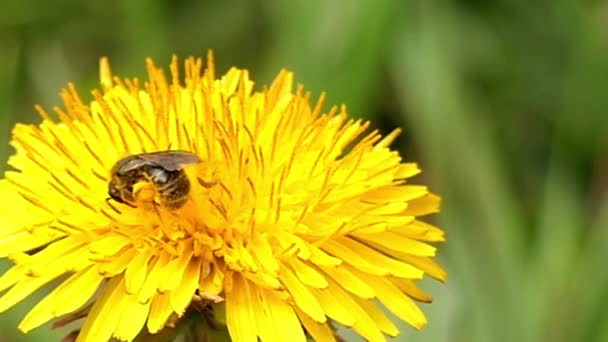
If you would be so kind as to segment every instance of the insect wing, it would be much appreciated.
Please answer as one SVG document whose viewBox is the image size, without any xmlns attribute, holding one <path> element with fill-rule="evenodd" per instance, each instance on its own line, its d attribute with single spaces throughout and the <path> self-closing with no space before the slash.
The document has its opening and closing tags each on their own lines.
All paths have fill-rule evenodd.
<svg viewBox="0 0 608 342">
<path fill-rule="evenodd" d="M 181 151 L 166 151 L 162 152 L 158 152 L 141 154 L 135 156 L 142 162 L 137 166 L 146 165 L 153 165 L 158 166 L 168 171 L 175 171 L 181 169 L 184 165 L 195 164 L 201 161 L 199 157 L 189 152 Z"/>
</svg>

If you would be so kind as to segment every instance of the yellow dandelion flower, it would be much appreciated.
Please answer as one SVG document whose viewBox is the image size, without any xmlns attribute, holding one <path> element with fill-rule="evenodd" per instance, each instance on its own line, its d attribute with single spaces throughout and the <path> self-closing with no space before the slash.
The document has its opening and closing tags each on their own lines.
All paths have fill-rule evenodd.
<svg viewBox="0 0 608 342">
<path fill-rule="evenodd" d="M 41 125 L 15 125 L 11 143 L 17 152 L 9 159 L 10 170 L 0 182 L 3 225 L 0 231 L 0 254 L 15 264 L 0 277 L 0 311 L 4 311 L 55 279 L 58 285 L 28 313 L 19 326 L 25 333 L 57 317 L 86 317 L 78 335 L 80 341 L 132 340 L 141 332 L 156 333 L 174 324 L 196 303 L 221 316 L 233 341 L 305 341 L 307 336 L 320 341 L 335 340 L 333 321 L 350 328 L 366 339 L 376 341 L 400 334 L 382 307 L 419 330 L 427 321 L 415 301 L 428 302 L 432 299 L 414 284 L 426 274 L 443 281 L 447 274 L 432 260 L 437 250 L 429 244 L 445 240 L 441 230 L 417 218 L 438 211 L 439 199 L 424 186 L 407 184 L 406 179 L 420 172 L 415 163 L 403 163 L 399 154 L 388 147 L 400 131 L 382 137 L 377 131 L 368 132 L 369 122 L 349 119 L 345 107 L 335 107 L 323 114 L 323 96 L 313 105 L 301 86 L 294 93 L 292 72 L 281 71 L 269 87 L 256 92 L 247 71 L 233 68 L 217 80 L 211 53 L 203 70 L 201 58 L 185 60 L 185 76 L 180 76 L 177 58 L 172 59 L 169 78 L 148 59 L 148 81 L 113 77 L 106 59 L 101 62 L 101 87 L 89 104 L 82 101 L 72 84 L 61 94 L 65 107 L 51 115 L 40 108 Z"/>
</svg>

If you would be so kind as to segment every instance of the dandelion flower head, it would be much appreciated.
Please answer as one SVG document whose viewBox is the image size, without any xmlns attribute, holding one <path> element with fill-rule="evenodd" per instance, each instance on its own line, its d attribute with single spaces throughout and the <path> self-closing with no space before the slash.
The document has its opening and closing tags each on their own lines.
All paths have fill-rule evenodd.
<svg viewBox="0 0 608 342">
<path fill-rule="evenodd" d="M 85 318 L 77 338 L 82 341 L 132 340 L 142 332 L 156 333 L 175 323 L 197 302 L 207 306 L 224 322 L 233 341 L 305 341 L 307 336 L 320 341 L 335 340 L 335 322 L 374 342 L 400 332 L 385 310 L 419 330 L 427 321 L 415 301 L 428 302 L 432 299 L 415 285 L 425 275 L 444 281 L 446 274 L 433 260 L 437 249 L 431 244 L 445 240 L 442 231 L 418 218 L 438 211 L 440 199 L 424 186 L 410 184 L 408 179 L 420 172 L 415 163 L 403 163 L 399 153 L 388 147 L 399 133 L 398 129 L 385 136 L 369 129 L 370 122 L 349 119 L 345 106 L 324 110 L 324 96 L 313 102 L 300 85 L 294 90 L 292 73 L 282 70 L 269 86 L 256 91 L 247 71 L 233 68 L 217 79 L 211 53 L 204 68 L 202 59 L 187 58 L 182 70 L 174 57 L 168 74 L 147 60 L 148 81 L 113 77 L 107 59 L 101 61 L 101 89 L 86 103 L 71 84 L 61 94 L 65 109 L 56 108 L 52 114 L 38 107 L 43 121 L 38 125 L 16 124 L 10 141 L 16 152 L 9 159 L 10 169 L 0 183 L 0 207 L 3 223 L 0 233 L 0 255 L 14 264 L 0 278 L 0 311 L 5 311 L 50 282 L 56 286 L 30 310 L 18 327 L 25 333 L 51 320 L 80 313 Z M 182 169 L 191 185 L 184 204 L 174 209 L 161 205 L 159 190 L 143 179 L 134 186 L 135 206 L 108 200 L 108 185 L 115 162 L 131 155 L 162 151 L 189 151 L 201 160 Z"/>
</svg>

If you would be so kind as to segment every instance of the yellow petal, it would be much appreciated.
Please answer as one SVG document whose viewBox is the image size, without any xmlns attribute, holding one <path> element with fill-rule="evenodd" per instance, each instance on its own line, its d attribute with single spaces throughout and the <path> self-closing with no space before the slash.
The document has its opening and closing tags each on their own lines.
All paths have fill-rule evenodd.
<svg viewBox="0 0 608 342">
<path fill-rule="evenodd" d="M 63 282 L 41 301 L 28 313 L 19 326 L 20 331 L 27 332 L 43 324 L 52 318 L 61 316 L 75 311 L 86 303 L 92 296 L 104 278 L 98 274 L 96 267 L 93 266 L 76 273 Z"/>
<path fill-rule="evenodd" d="M 349 270 L 350 268 L 344 265 L 332 268 L 322 268 L 322 269 L 326 275 L 333 279 L 339 284 L 346 290 L 359 297 L 369 299 L 374 297 L 375 295 L 372 289 L 363 281 L 357 277 L 351 272 Z"/>
<path fill-rule="evenodd" d="M 338 285 L 334 282 L 330 280 L 328 291 L 330 291 L 336 300 L 348 310 L 355 318 L 355 322 L 352 326 L 353 329 L 363 337 L 369 341 L 384 341 L 386 340 L 381 331 L 374 321 L 372 319 L 358 303 Z"/>
<path fill-rule="evenodd" d="M 401 164 L 397 170 L 394 176 L 395 179 L 400 179 L 409 178 L 417 174 L 421 171 L 416 163 L 404 163 L 406 164 Z"/>
<path fill-rule="evenodd" d="M 424 275 L 423 271 L 409 264 L 404 263 L 365 245 L 353 239 L 345 237 L 336 238 L 336 243 L 344 246 L 344 248 L 358 255 L 359 260 L 363 260 L 369 267 L 362 268 L 360 263 L 356 264 L 349 262 L 358 269 L 367 273 L 378 275 L 387 275 L 377 271 L 369 272 L 369 268 L 373 268 L 373 265 L 383 270 L 387 270 L 389 274 L 404 278 L 419 279 Z"/>
<path fill-rule="evenodd" d="M 362 196 L 365 200 L 380 203 L 407 202 L 425 195 L 430 192 L 426 186 L 403 185 L 399 186 L 390 185 L 388 186 L 377 188 L 366 193 Z"/>
<path fill-rule="evenodd" d="M 173 310 L 180 316 L 184 314 L 188 305 L 191 301 L 199 284 L 199 278 L 201 267 L 201 262 L 200 258 L 192 258 L 187 266 L 182 278 L 177 288 L 171 292 L 170 300 Z"/>
<path fill-rule="evenodd" d="M 390 273 L 388 269 L 384 268 L 380 265 L 373 265 L 370 261 L 366 260 L 364 256 L 362 256 L 359 250 L 353 250 L 348 248 L 342 243 L 335 240 L 327 240 L 321 247 L 329 253 L 342 260 L 352 265 L 369 273 L 379 275 L 386 275 Z"/>
<path fill-rule="evenodd" d="M 35 262 L 33 257 L 29 261 L 31 265 L 29 273 L 34 276 L 40 276 L 59 272 L 61 273 L 77 271 L 89 266 L 92 262 L 88 259 L 89 255 L 89 252 L 85 245 L 80 245 L 64 251 L 65 253 L 53 259 Z"/>
<path fill-rule="evenodd" d="M 419 220 L 414 220 L 403 229 L 402 232 L 407 234 L 412 237 L 419 240 L 434 242 L 441 242 L 445 241 L 445 233 L 438 228 L 430 224 L 423 222 Z M 411 234 L 411 236 L 409 232 L 411 230 L 415 230 Z"/>
<path fill-rule="evenodd" d="M 164 271 L 167 274 L 171 274 L 170 278 L 166 276 L 160 279 L 159 287 L 159 291 L 163 292 L 165 291 L 174 290 L 178 286 L 181 279 L 186 268 L 192 257 L 193 250 L 192 249 L 192 244 L 187 243 L 184 251 L 176 258 L 175 258 L 168 263 Z"/>
<path fill-rule="evenodd" d="M 387 251 L 387 254 L 391 255 L 395 258 L 404 262 L 412 265 L 422 270 L 427 274 L 434 278 L 443 282 L 445 282 L 447 278 L 447 273 L 435 262 L 431 259 L 427 257 L 412 256 L 408 254 L 398 252 L 394 252 Z"/>
<path fill-rule="evenodd" d="M 338 258 L 333 257 L 322 250 L 312 245 L 308 246 L 310 253 L 309 260 L 313 263 L 317 265 L 330 266 L 339 266 L 343 261 Z"/>
<path fill-rule="evenodd" d="M 167 321 L 173 312 L 170 302 L 170 295 L 169 291 L 164 293 L 158 293 L 152 297 L 149 313 L 149 317 L 147 323 L 147 327 L 150 333 L 154 334 L 160 331 L 165 325 Z"/>
<path fill-rule="evenodd" d="M 129 341 L 133 340 L 139 333 L 147 320 L 151 304 L 148 302 L 143 304 L 138 301 L 136 295 L 126 295 L 126 300 L 124 306 L 113 335 L 120 340 Z"/>
<path fill-rule="evenodd" d="M 381 330 L 383 332 L 388 335 L 392 337 L 398 336 L 400 332 L 391 320 L 370 300 L 355 298 L 354 299 L 359 305 L 370 317 Z"/>
<path fill-rule="evenodd" d="M 265 315 L 258 318 L 266 321 L 269 324 L 261 325 L 264 329 L 259 331 L 260 339 L 264 341 L 283 341 L 306 342 L 306 338 L 301 325 L 292 307 L 273 293 L 272 290 L 260 289 L 260 301 L 264 303 Z M 278 339 L 271 339 L 274 335 Z"/>
<path fill-rule="evenodd" d="M 257 334 L 260 340 L 265 341 L 280 341 L 274 322 L 270 305 L 272 304 L 264 297 L 264 293 L 262 289 L 254 285 L 250 286 L 251 294 L 251 316 L 256 327 Z"/>
<path fill-rule="evenodd" d="M 322 307 L 327 316 L 331 318 L 337 322 L 347 327 L 350 327 L 354 325 L 356 321 L 356 319 L 351 310 L 349 310 L 349 306 L 346 304 L 337 300 L 333 293 L 329 288 L 323 289 L 316 289 L 312 288 L 311 291 Z"/>
<path fill-rule="evenodd" d="M 151 257 L 149 253 L 144 252 L 140 252 L 130 261 L 126 269 L 125 276 L 125 281 L 126 289 L 128 294 L 133 294 L 138 292 L 141 288 L 146 278 L 147 270 L 148 263 Z"/>
<path fill-rule="evenodd" d="M 404 252 L 408 254 L 420 256 L 434 256 L 436 252 L 436 248 L 432 246 L 419 241 L 414 240 L 394 232 L 388 231 L 390 232 L 382 232 L 368 235 L 358 234 L 356 236 L 361 239 L 386 248 L 387 249 L 393 251 Z"/>
<path fill-rule="evenodd" d="M 101 294 L 96 300 L 93 306 L 89 312 L 78 336 L 76 342 L 89 342 L 94 341 L 105 342 L 110 339 L 118 322 L 126 299 L 124 281 L 123 276 L 118 276 L 110 279 L 103 290 Z"/>
<path fill-rule="evenodd" d="M 0 257 L 6 257 L 12 253 L 29 251 L 30 250 L 46 245 L 54 240 L 55 240 L 59 237 L 54 235 L 40 236 L 36 236 L 31 234 L 27 232 L 17 232 L 16 234 L 10 235 L 0 239 Z"/>
<path fill-rule="evenodd" d="M 273 81 L 268 93 L 267 97 L 268 105 L 272 106 L 276 105 L 275 102 L 286 97 L 290 97 L 293 86 L 293 73 L 286 70 L 281 70 L 277 76 Z"/>
<path fill-rule="evenodd" d="M 263 239 L 258 235 L 254 235 L 252 242 L 252 246 L 251 251 L 257 258 L 262 265 L 273 273 L 276 274 L 279 268 L 279 265 L 274 255 L 271 247 L 267 240 Z"/>
<path fill-rule="evenodd" d="M 0 278 L 0 292 L 4 291 L 18 282 L 26 278 L 27 268 L 23 265 L 14 265 L 3 274 Z"/>
<path fill-rule="evenodd" d="M 162 252 L 158 258 L 151 264 L 150 269 L 144 282 L 138 294 L 138 298 L 141 303 L 149 301 L 157 292 L 158 286 L 160 282 L 161 277 L 166 276 L 163 272 L 166 266 L 170 259 L 170 255 L 166 252 Z"/>
<path fill-rule="evenodd" d="M 132 248 L 126 248 L 114 255 L 103 260 L 98 260 L 98 267 L 99 273 L 106 277 L 116 276 L 122 273 L 132 259 L 138 254 L 136 250 Z"/>
<path fill-rule="evenodd" d="M 242 273 L 242 275 L 254 283 L 259 285 L 265 287 L 273 289 L 280 289 L 282 286 L 279 280 L 268 274 L 263 272 L 254 273 L 252 272 L 248 272 L 246 273 Z"/>
<path fill-rule="evenodd" d="M 63 272 L 32 278 L 27 278 L 16 284 L 7 292 L 0 299 L 0 312 L 4 312 L 9 308 L 13 306 L 38 289 L 51 281 L 63 273 Z"/>
<path fill-rule="evenodd" d="M 427 194 L 427 195 L 420 197 L 408 202 L 408 208 L 404 211 L 404 215 L 421 216 L 439 212 L 440 201 L 440 197 L 436 195 L 432 194 Z"/>
<path fill-rule="evenodd" d="M 302 283 L 315 288 L 326 288 L 328 285 L 327 281 L 323 275 L 314 269 L 314 268 L 298 258 L 293 258 L 290 263 L 294 270 L 296 275 Z"/>
<path fill-rule="evenodd" d="M 432 303 L 432 297 L 424 292 L 414 284 L 414 282 L 408 279 L 403 279 L 394 277 L 390 277 L 390 281 L 410 297 L 418 301 L 426 303 Z"/>
<path fill-rule="evenodd" d="M 228 329 L 231 339 L 235 342 L 242 342 L 257 341 L 258 331 L 256 321 L 261 318 L 253 315 L 254 308 L 252 294 L 248 281 L 239 276 L 234 276 L 233 290 L 226 294 L 226 320 Z"/>
<path fill-rule="evenodd" d="M 131 240 L 126 236 L 120 235 L 111 235 L 95 241 L 91 242 L 89 246 L 90 250 L 94 253 L 99 253 L 105 255 L 113 255 L 117 253 L 126 246 L 130 244 Z"/>
<path fill-rule="evenodd" d="M 387 135 L 380 141 L 376 144 L 374 148 L 376 149 L 385 148 L 389 147 L 394 141 L 402 132 L 401 128 L 396 128 L 398 129 L 395 129 Z"/>
<path fill-rule="evenodd" d="M 319 342 L 331 342 L 336 341 L 332 328 L 326 323 L 320 323 L 313 320 L 307 315 L 296 308 L 296 313 L 301 323 L 313 340 Z"/>
<path fill-rule="evenodd" d="M 224 283 L 224 274 L 222 270 L 220 270 L 218 265 L 214 263 L 209 264 L 209 272 L 208 276 L 204 278 L 201 276 L 205 273 L 205 269 L 207 266 L 203 263 L 201 271 L 201 275 L 199 285 L 199 290 L 201 294 L 205 294 L 218 295 L 223 291 Z"/>
<path fill-rule="evenodd" d="M 320 305 L 307 287 L 299 281 L 289 268 L 281 265 L 280 272 L 280 278 L 283 283 L 292 296 L 297 306 L 313 320 L 320 323 L 325 323 L 326 319 L 324 311 Z"/>
<path fill-rule="evenodd" d="M 357 272 L 359 277 L 366 281 L 376 292 L 378 299 L 393 313 L 402 320 L 408 323 L 417 329 L 421 329 L 427 322 L 424 314 L 416 304 L 396 286 L 387 279 L 382 277 L 366 274 L 362 272 Z"/>
</svg>

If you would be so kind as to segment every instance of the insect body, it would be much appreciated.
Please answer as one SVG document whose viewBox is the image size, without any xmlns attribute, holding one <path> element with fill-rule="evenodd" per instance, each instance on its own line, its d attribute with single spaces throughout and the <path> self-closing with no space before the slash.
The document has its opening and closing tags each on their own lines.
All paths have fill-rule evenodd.
<svg viewBox="0 0 608 342">
<path fill-rule="evenodd" d="M 155 192 L 154 199 L 158 204 L 170 209 L 177 209 L 184 205 L 190 191 L 190 182 L 183 168 L 188 165 L 195 164 L 201 161 L 197 156 L 189 152 L 181 151 L 162 151 L 132 155 L 119 160 L 112 168 L 108 191 L 109 196 L 115 201 L 136 207 L 142 187 L 152 188 Z"/>
</svg>

